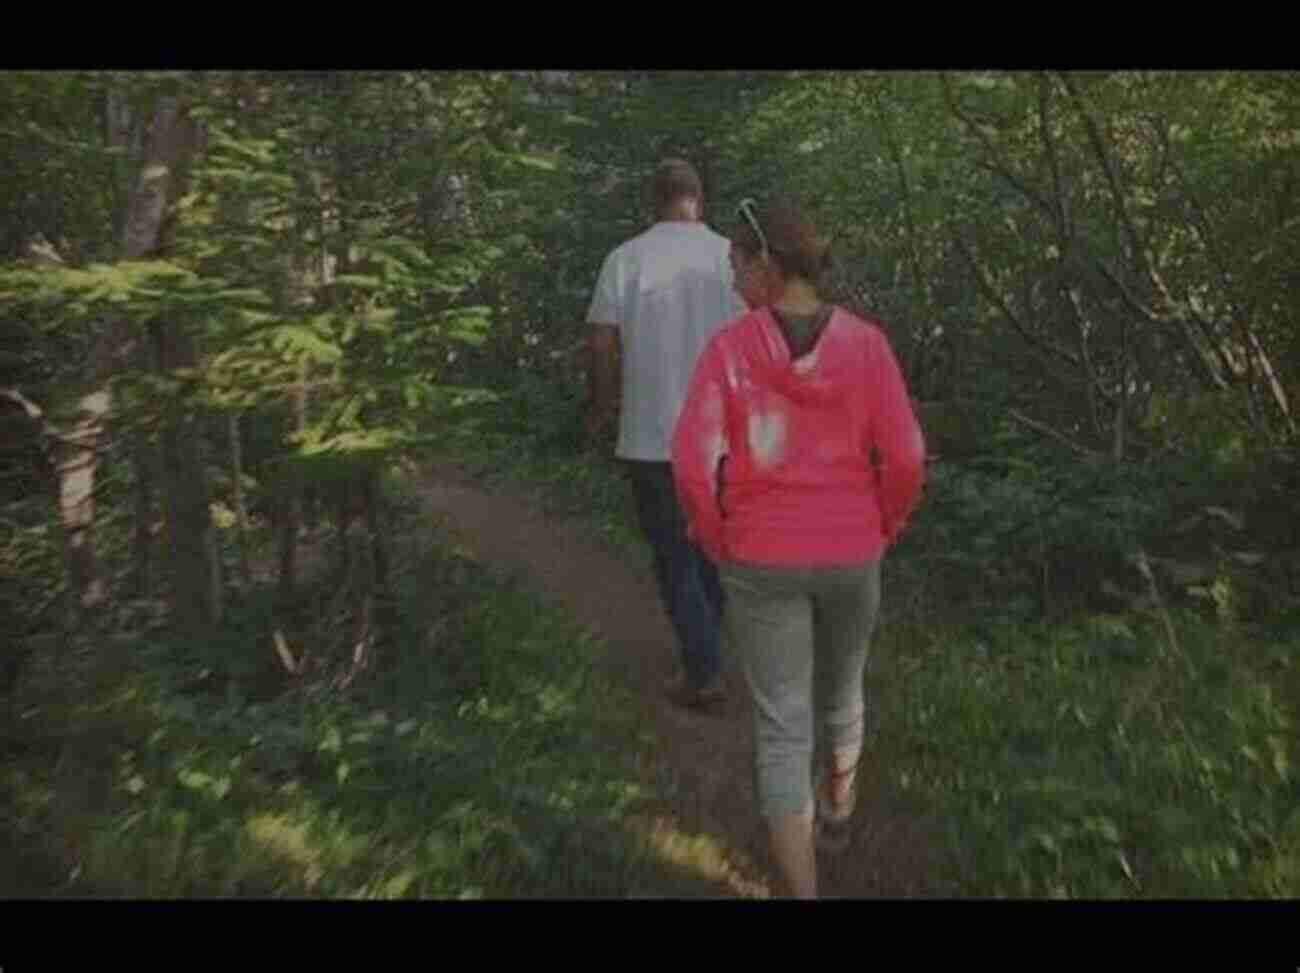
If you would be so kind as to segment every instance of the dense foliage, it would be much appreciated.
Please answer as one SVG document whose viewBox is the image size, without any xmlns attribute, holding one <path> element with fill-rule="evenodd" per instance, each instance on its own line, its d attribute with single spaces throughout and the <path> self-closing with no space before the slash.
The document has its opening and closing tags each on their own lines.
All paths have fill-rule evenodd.
<svg viewBox="0 0 1300 973">
<path fill-rule="evenodd" d="M 350 849 L 350 828 L 386 828 L 315 793 L 310 814 L 282 795 L 278 767 L 309 761 L 306 780 L 380 791 L 434 754 L 436 712 L 382 695 L 414 681 L 450 710 L 477 697 L 413 649 L 442 610 L 474 665 L 520 641 L 410 590 L 419 569 L 488 600 L 517 598 L 398 543 L 413 515 L 398 501 L 411 460 L 448 454 L 488 475 L 525 479 L 635 552 L 625 493 L 611 463 L 582 440 L 584 310 L 603 254 L 647 221 L 643 178 L 656 157 L 679 153 L 700 167 L 709 194 L 707 218 L 725 231 L 738 199 L 790 188 L 806 197 L 835 243 L 834 297 L 882 320 L 902 357 L 935 457 L 918 524 L 899 549 L 881 655 L 881 740 L 896 760 L 896 783 L 940 807 L 951 828 L 955 880 L 968 893 L 1020 895 L 1295 895 L 1300 888 L 1300 786 L 1294 773 L 1300 470 L 1293 405 L 1300 388 L 1293 251 L 1300 245 L 1300 79 L 1281 72 L 395 72 L 6 72 L 0 83 L 0 625 L 12 636 L 0 657 L 0 689 L 23 703 L 1 742 L 19 845 L 62 805 L 86 813 L 45 833 L 91 832 L 94 807 L 116 807 L 95 882 L 112 873 L 113 843 L 166 846 L 164 873 L 121 880 L 124 894 L 294 889 L 329 894 L 444 894 L 528 886 L 510 861 L 555 855 L 520 837 L 494 866 L 457 858 L 469 844 L 426 846 L 409 877 L 375 841 L 289 881 L 224 873 L 169 844 L 197 827 L 218 859 L 250 839 L 238 816 L 202 816 L 237 799 L 289 857 L 307 855 L 301 812 Z M 54 753 L 77 754 L 88 713 L 133 709 L 114 751 L 126 792 L 72 799 L 33 768 Z M 469 813 L 454 781 L 391 808 L 394 816 Z M 222 687 L 211 707 L 181 688 L 202 672 Z M 37 740 L 20 714 L 64 706 Z M 617 813 L 620 802 L 574 796 L 592 814 Z M 409 714 L 376 720 L 366 692 Z M 622 880 L 605 875 L 566 888 L 602 892 Z M 554 800 L 543 759 L 533 798 Z M 546 698 L 580 700 L 582 687 L 565 684 Z"/>
</svg>

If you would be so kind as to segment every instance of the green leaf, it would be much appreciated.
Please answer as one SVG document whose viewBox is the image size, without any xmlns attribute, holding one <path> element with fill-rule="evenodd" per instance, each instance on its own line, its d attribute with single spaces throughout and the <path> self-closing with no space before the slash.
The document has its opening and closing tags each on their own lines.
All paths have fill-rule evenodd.
<svg viewBox="0 0 1300 973">
<path fill-rule="evenodd" d="M 288 356 L 306 358 L 325 364 L 335 363 L 343 359 L 344 353 L 342 349 L 332 342 L 324 340 L 317 334 L 317 329 L 301 325 L 285 324 L 269 330 L 268 335 L 271 345 L 274 349 Z M 318 324 L 327 320 L 332 320 L 332 316 L 321 315 L 317 319 Z"/>
<path fill-rule="evenodd" d="M 379 277 L 373 275 L 355 274 L 341 274 L 334 278 L 335 283 L 342 284 L 367 289 L 377 289 L 381 287 L 383 283 Z"/>
<path fill-rule="evenodd" d="M 1085 820 L 1085 828 L 1089 831 L 1100 836 L 1109 843 L 1120 843 L 1120 831 L 1112 819 L 1104 817 L 1093 817 Z"/>
<path fill-rule="evenodd" d="M 523 165 L 548 171 L 554 171 L 557 167 L 555 162 L 549 159 L 540 156 L 532 155 L 521 155 L 516 157 L 516 161 Z"/>
<path fill-rule="evenodd" d="M 181 784 L 188 789 L 195 790 L 202 790 L 208 787 L 212 782 L 212 778 L 208 775 L 200 771 L 185 769 L 178 772 L 178 778 Z"/>
<path fill-rule="evenodd" d="M 1272 763 L 1275 771 L 1281 779 L 1285 780 L 1289 778 L 1290 765 L 1285 741 L 1281 738 L 1276 736 L 1270 736 L 1268 740 L 1272 753 Z"/>
</svg>

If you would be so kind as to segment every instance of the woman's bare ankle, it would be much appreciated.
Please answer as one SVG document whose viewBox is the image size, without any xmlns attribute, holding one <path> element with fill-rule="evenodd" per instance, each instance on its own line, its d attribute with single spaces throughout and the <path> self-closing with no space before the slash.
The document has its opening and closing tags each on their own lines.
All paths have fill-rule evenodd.
<svg viewBox="0 0 1300 973">
<path fill-rule="evenodd" d="M 857 748 L 853 750 L 840 750 L 833 753 L 823 781 L 826 798 L 836 810 L 850 810 L 854 799 L 858 765 L 861 751 Z"/>
</svg>

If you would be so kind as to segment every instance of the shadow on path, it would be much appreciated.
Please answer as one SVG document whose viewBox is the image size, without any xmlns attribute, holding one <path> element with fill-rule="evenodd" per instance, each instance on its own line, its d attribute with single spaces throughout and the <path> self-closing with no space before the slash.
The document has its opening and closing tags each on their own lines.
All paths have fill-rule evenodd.
<svg viewBox="0 0 1300 973">
<path fill-rule="evenodd" d="M 428 512 L 481 560 L 520 573 L 537 589 L 563 606 L 607 643 L 606 672 L 634 692 L 657 739 L 652 764 L 643 771 L 657 785 L 669 784 L 670 802 L 643 810 L 635 823 L 648 830 L 666 862 L 688 858 L 712 872 L 720 894 L 764 898 L 774 889 L 763 830 L 755 808 L 752 774 L 752 728 L 747 688 L 733 664 L 726 674 L 730 698 L 725 710 L 715 715 L 685 714 L 666 703 L 658 690 L 673 668 L 673 635 L 658 602 L 649 563 L 614 550 L 579 521 L 549 518 L 528 497 L 484 490 L 456 468 L 443 465 L 424 469 L 415 484 Z M 868 757 L 863 764 L 855 839 L 847 853 L 820 861 L 822 894 L 829 897 L 914 897 L 941 894 L 932 882 L 934 838 L 920 819 L 902 807 Z M 654 895 L 691 895 L 673 881 Z"/>
</svg>

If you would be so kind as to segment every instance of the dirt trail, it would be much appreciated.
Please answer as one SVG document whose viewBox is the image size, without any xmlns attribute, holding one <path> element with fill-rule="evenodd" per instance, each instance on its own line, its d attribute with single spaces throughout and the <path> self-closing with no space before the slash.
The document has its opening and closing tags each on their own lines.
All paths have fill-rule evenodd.
<svg viewBox="0 0 1300 973">
<path fill-rule="evenodd" d="M 729 702 L 716 716 L 683 713 L 663 700 L 660 689 L 673 664 L 673 635 L 659 604 L 648 565 L 614 551 L 583 525 L 545 515 L 536 502 L 523 496 L 485 490 L 453 467 L 442 465 L 422 471 L 416 483 L 430 515 L 440 517 L 460 542 L 484 561 L 521 572 L 541 593 L 554 599 L 608 643 L 606 664 L 611 675 L 633 690 L 656 737 L 656 765 L 645 772 L 675 783 L 673 804 L 653 810 L 647 818 L 657 835 L 708 836 L 721 852 L 708 867 L 720 894 L 762 898 L 778 887 L 772 879 L 760 820 L 755 810 L 752 775 L 752 729 L 747 690 L 734 665 L 728 665 Z M 930 839 L 920 821 L 892 807 L 879 784 L 882 780 L 869 760 L 864 760 L 854 844 L 843 856 L 820 861 L 822 892 L 827 896 L 894 897 L 935 894 L 931 882 Z"/>
</svg>

